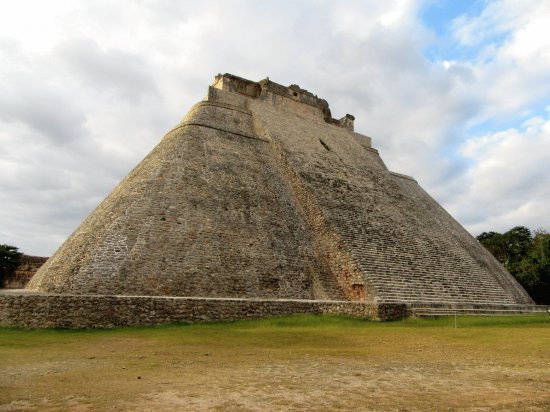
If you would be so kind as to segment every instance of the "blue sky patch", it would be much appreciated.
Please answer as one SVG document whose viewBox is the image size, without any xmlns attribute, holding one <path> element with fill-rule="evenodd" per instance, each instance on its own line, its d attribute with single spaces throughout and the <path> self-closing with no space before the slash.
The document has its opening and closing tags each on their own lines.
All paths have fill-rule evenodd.
<svg viewBox="0 0 550 412">
<path fill-rule="evenodd" d="M 505 32 L 492 33 L 489 37 L 484 39 L 477 44 L 470 46 L 461 45 L 453 35 L 453 21 L 461 16 L 468 18 L 473 18 L 479 16 L 488 2 L 481 0 L 460 1 L 444 0 L 431 0 L 420 10 L 419 17 L 424 26 L 433 32 L 435 36 L 435 41 L 428 46 L 424 51 L 425 57 L 431 61 L 452 60 L 490 60 L 492 56 L 482 56 L 482 51 L 488 46 L 492 44 L 498 47 L 503 44 L 509 34 Z"/>
</svg>

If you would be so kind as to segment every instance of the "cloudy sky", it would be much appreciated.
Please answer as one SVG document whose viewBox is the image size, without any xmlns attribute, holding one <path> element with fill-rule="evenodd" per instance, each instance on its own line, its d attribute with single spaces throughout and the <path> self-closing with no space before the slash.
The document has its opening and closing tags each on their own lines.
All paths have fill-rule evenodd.
<svg viewBox="0 0 550 412">
<path fill-rule="evenodd" d="M 229 72 L 255 81 L 266 77 L 285 85 L 295 83 L 328 100 L 335 118 L 350 112 L 356 116 L 356 131 L 371 136 L 390 170 L 411 175 L 474 235 L 490 230 L 503 231 L 517 225 L 550 230 L 550 0 L 457 1 L 453 0 L 273 1 L 222 0 L 218 1 L 141 0 L 31 1 L 0 0 L 0 242 L 18 246 L 23 253 L 49 256 L 108 193 L 205 94 L 215 74 Z"/>
</svg>

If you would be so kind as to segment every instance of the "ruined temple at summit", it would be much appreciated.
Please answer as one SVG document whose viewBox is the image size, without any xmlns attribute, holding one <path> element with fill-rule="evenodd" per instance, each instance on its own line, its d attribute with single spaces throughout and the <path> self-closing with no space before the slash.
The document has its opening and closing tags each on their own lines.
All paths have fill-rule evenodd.
<svg viewBox="0 0 550 412">
<path fill-rule="evenodd" d="M 327 102 L 295 85 L 285 87 L 267 79 L 255 82 L 227 74 L 217 76 L 208 93 L 133 171 L 102 202 L 37 273 L 28 286 L 30 290 L 75 295 L 169 296 L 383 302 L 431 302 L 496 304 L 532 304 L 532 300 L 507 271 L 412 178 L 388 170 L 368 136 L 354 132 L 354 116 L 333 119 Z"/>
</svg>

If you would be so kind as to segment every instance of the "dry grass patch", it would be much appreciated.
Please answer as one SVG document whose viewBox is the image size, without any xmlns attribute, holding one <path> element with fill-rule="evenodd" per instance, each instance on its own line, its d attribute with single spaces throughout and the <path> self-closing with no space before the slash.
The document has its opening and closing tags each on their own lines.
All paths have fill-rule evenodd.
<svg viewBox="0 0 550 412">
<path fill-rule="evenodd" d="M 228 323 L 87 331 L 0 329 L 0 410 L 252 410 L 432 410 L 550 410 L 550 316 L 495 318 L 459 318 L 456 330 L 453 319 L 423 320 L 410 319 L 404 322 L 380 323 L 336 317 L 294 316 L 282 318 Z"/>
</svg>

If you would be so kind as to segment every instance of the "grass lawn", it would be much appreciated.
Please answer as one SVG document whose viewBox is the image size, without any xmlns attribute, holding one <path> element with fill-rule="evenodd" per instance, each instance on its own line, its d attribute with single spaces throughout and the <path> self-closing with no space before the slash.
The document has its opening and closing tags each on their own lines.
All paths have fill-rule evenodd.
<svg viewBox="0 0 550 412">
<path fill-rule="evenodd" d="M 338 317 L 298 315 L 289 317 L 227 323 L 184 325 L 104 330 L 32 330 L 0 328 L 0 410 L 239 410 L 491 410 L 550 411 L 550 315 L 509 317 L 459 317 L 456 329 L 453 317 L 430 320 L 410 320 L 382 323 Z"/>
</svg>

